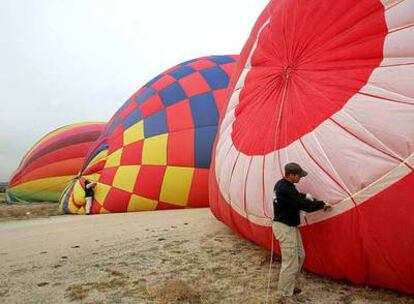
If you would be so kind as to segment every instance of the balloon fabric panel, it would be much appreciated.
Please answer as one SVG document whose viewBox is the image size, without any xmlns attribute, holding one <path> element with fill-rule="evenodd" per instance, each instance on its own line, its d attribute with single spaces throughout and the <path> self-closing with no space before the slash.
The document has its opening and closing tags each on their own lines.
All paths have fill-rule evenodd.
<svg viewBox="0 0 414 304">
<path fill-rule="evenodd" d="M 131 96 L 120 108 L 106 125 L 103 134 L 92 147 L 83 168 L 82 176 L 98 182 L 92 209 L 92 213 L 141 211 L 208 206 L 208 171 L 210 166 L 212 146 L 214 141 L 225 92 L 237 60 L 237 56 L 209 56 L 188 61 L 171 68 L 153 79 Z M 68 195 L 62 197 L 61 206 L 67 213 L 83 214 L 85 202 L 81 195 Z M 75 181 L 67 193 L 84 192 L 79 181 Z"/>
<path fill-rule="evenodd" d="M 103 123 L 79 123 L 60 128 L 49 133 L 40 140 L 28 151 L 10 180 L 9 187 L 7 191 L 10 201 L 33 202 L 42 201 L 57 202 L 63 190 L 80 171 L 86 155 L 91 145 L 101 134 L 105 124 Z"/>
</svg>

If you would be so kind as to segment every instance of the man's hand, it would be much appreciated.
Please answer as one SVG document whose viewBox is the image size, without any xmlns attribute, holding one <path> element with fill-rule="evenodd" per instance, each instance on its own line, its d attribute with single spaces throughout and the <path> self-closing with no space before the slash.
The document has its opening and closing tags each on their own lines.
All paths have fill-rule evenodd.
<svg viewBox="0 0 414 304">
<path fill-rule="evenodd" d="M 94 189 L 96 187 L 97 183 L 95 182 L 91 182 L 87 184 L 85 188 L 88 189 L 92 189 L 90 188 Z"/>
<path fill-rule="evenodd" d="M 330 204 L 325 202 L 325 204 L 323 208 L 324 211 L 329 211 L 334 207 Z"/>
<path fill-rule="evenodd" d="M 306 199 L 311 200 L 309 201 L 314 201 L 314 199 L 312 195 L 308 193 L 306 193 Z"/>
</svg>

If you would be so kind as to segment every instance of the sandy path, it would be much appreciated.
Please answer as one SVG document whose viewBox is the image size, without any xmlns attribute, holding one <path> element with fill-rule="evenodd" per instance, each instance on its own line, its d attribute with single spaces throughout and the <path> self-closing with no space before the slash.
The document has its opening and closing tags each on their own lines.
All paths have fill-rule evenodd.
<svg viewBox="0 0 414 304">
<path fill-rule="evenodd" d="M 57 216 L 49 218 L 4 222 L 0 223 L 0 303 L 264 303 L 269 259 L 269 253 L 236 235 L 213 217 L 208 209 L 182 210 L 116 214 L 93 216 Z M 301 279 L 305 286 L 302 300 L 307 303 L 414 303 L 413 299 L 388 291 L 357 287 L 305 273 Z M 279 262 L 274 262 L 271 297 L 274 295 Z"/>
</svg>

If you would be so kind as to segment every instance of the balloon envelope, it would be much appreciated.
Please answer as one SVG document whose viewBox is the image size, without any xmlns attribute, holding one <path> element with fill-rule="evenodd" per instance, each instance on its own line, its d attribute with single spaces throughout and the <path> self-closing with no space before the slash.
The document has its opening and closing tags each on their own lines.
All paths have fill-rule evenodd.
<svg viewBox="0 0 414 304">
<path fill-rule="evenodd" d="M 237 56 L 211 56 L 191 60 L 178 65 L 157 76 L 129 98 L 106 125 L 104 133 L 96 142 L 90 152 L 84 165 L 82 177 L 97 183 L 92 209 L 92 213 L 121 212 L 208 206 L 208 172 L 210 164 L 212 146 L 216 135 L 220 110 L 231 74 L 234 68 Z M 61 200 L 61 206 L 66 213 L 84 214 L 85 196 L 84 179 L 80 179 L 67 188 Z"/>
<path fill-rule="evenodd" d="M 14 173 L 10 181 L 7 196 L 9 202 L 21 201 L 22 202 L 33 202 L 44 201 L 55 202 L 59 201 L 61 193 L 70 182 L 79 172 L 82 167 L 85 157 L 91 145 L 100 135 L 103 130 L 105 124 L 100 122 L 95 123 L 81 123 L 69 125 L 58 129 L 51 132 L 37 142 L 23 158 L 18 168 Z"/>
<path fill-rule="evenodd" d="M 414 210 L 414 87 L 411 82 L 414 77 L 414 1 L 304 1 L 276 0 L 270 2 L 259 18 L 242 52 L 238 67 L 232 78 L 216 143 L 210 174 L 210 206 L 215 216 L 244 236 L 270 249 L 272 237 L 271 226 L 273 215 L 272 199 L 274 183 L 284 176 L 283 167 L 287 162 L 297 162 L 310 174 L 297 185 L 300 191 L 309 192 L 318 198 L 335 205 L 332 211 L 302 215 L 301 231 L 307 255 L 305 266 L 308 270 L 338 278 L 345 278 L 356 283 L 376 285 L 414 294 L 414 220 L 412 214 Z"/>
</svg>

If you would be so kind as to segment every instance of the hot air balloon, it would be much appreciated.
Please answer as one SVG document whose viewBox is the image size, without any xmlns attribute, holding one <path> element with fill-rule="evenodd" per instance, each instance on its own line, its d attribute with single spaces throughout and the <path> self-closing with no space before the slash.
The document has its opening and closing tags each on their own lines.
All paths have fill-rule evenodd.
<svg viewBox="0 0 414 304">
<path fill-rule="evenodd" d="M 80 171 L 86 155 L 91 145 L 100 135 L 104 128 L 105 124 L 100 122 L 92 123 L 79 123 L 66 126 L 55 130 L 51 132 L 38 141 L 27 153 L 22 160 L 18 168 L 14 173 L 10 181 L 8 190 L 6 195 L 8 202 L 38 202 L 42 201 L 53 202 L 58 202 L 62 192 L 69 183 Z"/>
<path fill-rule="evenodd" d="M 300 227 L 307 255 L 304 267 L 313 272 L 358 283 L 385 287 L 414 294 L 414 216 L 414 154 L 414 1 L 348 1 L 305 1 L 277 0 L 270 2 L 257 21 L 242 51 L 238 66 L 231 81 L 216 141 L 210 174 L 210 207 L 216 217 L 247 238 L 270 249 L 273 237 L 270 226 L 273 216 L 272 198 L 274 183 L 284 175 L 283 168 L 286 163 L 298 162 L 310 174 L 299 184 L 298 189 L 334 205 L 332 212 L 319 212 L 303 215 Z"/>
<path fill-rule="evenodd" d="M 208 207 L 208 172 L 210 164 L 212 146 L 216 135 L 219 114 L 231 74 L 235 66 L 237 56 L 211 56 L 191 60 L 175 66 L 151 80 L 128 99 L 107 124 L 104 133 L 94 144 L 85 162 L 80 178 L 67 188 L 61 198 L 61 206 L 65 213 L 85 214 L 85 181 L 97 181 L 91 213 L 139 211 L 193 207 Z"/>
</svg>

